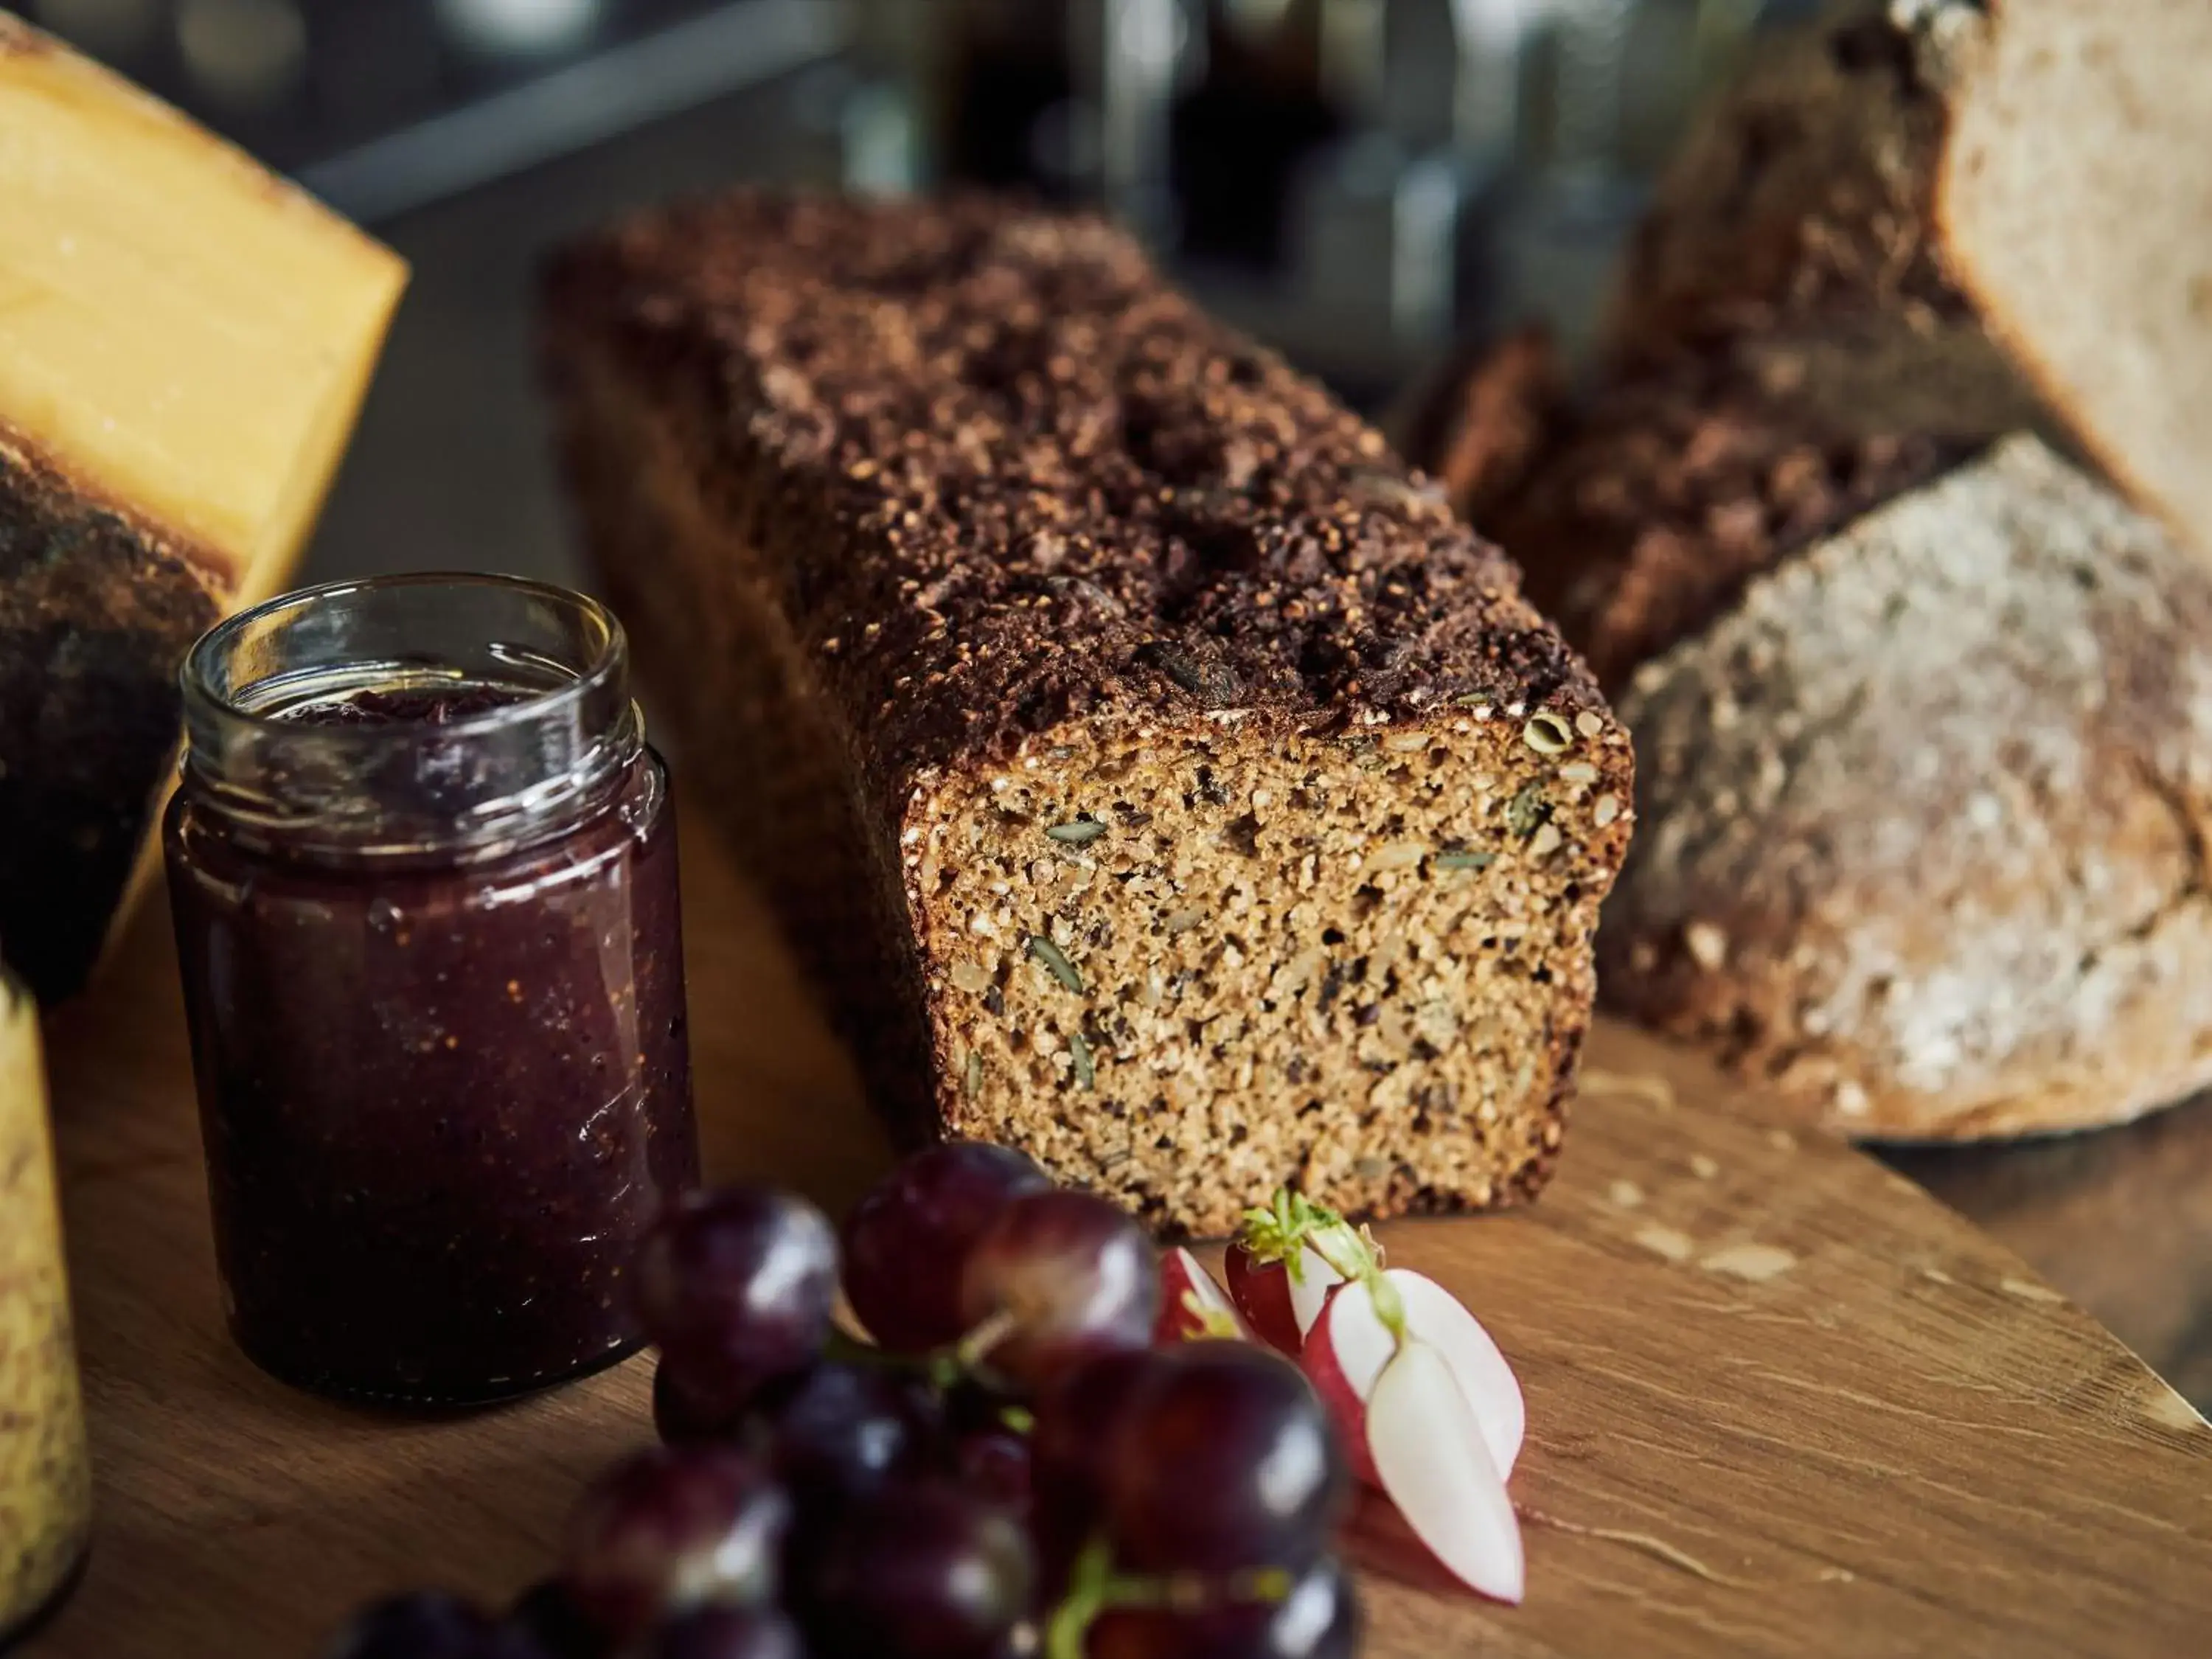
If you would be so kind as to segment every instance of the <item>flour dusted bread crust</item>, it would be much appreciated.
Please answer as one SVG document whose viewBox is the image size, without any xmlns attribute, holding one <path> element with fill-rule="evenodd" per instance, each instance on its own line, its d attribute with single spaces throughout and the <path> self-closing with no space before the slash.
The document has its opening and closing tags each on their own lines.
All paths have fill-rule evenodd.
<svg viewBox="0 0 2212 1659">
<path fill-rule="evenodd" d="M 683 783 L 710 795 L 857 1049 L 873 1097 L 901 1135 L 970 1134 L 1012 1144 L 1175 1229 L 1218 1233 L 1279 1182 L 1370 1214 L 1495 1205 L 1534 1193 L 1560 1144 L 1562 1105 L 1593 994 L 1591 930 L 1628 840 L 1630 748 L 1585 670 L 1519 592 L 1516 574 L 1351 413 L 1164 285 L 1131 240 L 1103 225 L 980 201 L 878 205 L 743 195 L 637 221 L 566 256 L 550 280 L 547 345 L 568 462 L 594 555 L 678 738 Z"/>
<path fill-rule="evenodd" d="M 2212 1081 L 2212 904 L 2203 851 L 2212 811 L 2212 580 L 2157 523 L 2024 435 L 1868 514 L 1750 584 L 1726 617 L 1638 670 L 1621 705 L 1642 756 L 1639 810 L 1646 823 L 1608 911 L 1600 954 L 1607 999 L 1650 1024 L 1708 1043 L 1838 1129 L 1859 1135 L 1954 1137 L 2075 1127 L 2125 1119 Z"/>
<path fill-rule="evenodd" d="M 1628 362 L 1723 349 L 1790 377 L 1838 420 L 1861 408 L 1926 436 L 1985 437 L 2048 421 L 2212 557 L 2212 99 L 2204 95 L 2203 65 L 2212 60 L 2212 6 L 2188 0 L 1838 0 L 1816 26 L 1785 33 L 1698 125 L 1666 177 L 1620 291 L 1613 346 Z"/>
</svg>

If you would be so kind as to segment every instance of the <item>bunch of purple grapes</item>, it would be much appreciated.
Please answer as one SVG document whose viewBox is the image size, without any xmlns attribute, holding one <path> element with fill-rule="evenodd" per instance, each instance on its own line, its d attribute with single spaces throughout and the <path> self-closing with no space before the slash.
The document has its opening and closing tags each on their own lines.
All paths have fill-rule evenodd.
<svg viewBox="0 0 2212 1659">
<path fill-rule="evenodd" d="M 823 1215 L 799 1198 L 753 1187 L 694 1194 L 650 1238 L 635 1270 L 643 1325 L 660 1350 L 653 1401 L 661 1444 L 623 1461 L 586 1490 L 569 1520 L 561 1570 L 496 1621 L 445 1595 L 418 1593 L 372 1607 L 340 1638 L 329 1659 L 1348 1659 L 1358 1645 L 1359 1612 L 1349 1577 L 1328 1552 L 1348 1483 L 1333 1422 L 1297 1367 L 1255 1344 L 1162 1340 L 1160 1263 L 1143 1228 L 1109 1200 L 1052 1186 L 1033 1163 L 1001 1147 L 953 1142 L 912 1158 L 864 1200 L 843 1229 L 842 1285 L 869 1344 L 836 1329 L 841 1242 Z"/>
</svg>

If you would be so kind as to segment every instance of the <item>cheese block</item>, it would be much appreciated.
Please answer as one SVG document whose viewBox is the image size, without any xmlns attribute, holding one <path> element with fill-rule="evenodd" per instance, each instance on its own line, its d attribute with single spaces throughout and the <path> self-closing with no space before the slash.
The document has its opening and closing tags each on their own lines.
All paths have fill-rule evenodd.
<svg viewBox="0 0 2212 1659">
<path fill-rule="evenodd" d="M 1617 354 L 1631 358 L 1724 345 L 1791 396 L 1819 404 L 1832 419 L 1868 418 L 1888 429 L 1985 440 L 2027 424 L 2060 431 L 2212 557 L 2212 108 L 2202 69 L 2212 52 L 2212 5 L 2193 0 L 1832 0 L 1814 26 L 1783 33 L 1743 79 L 1714 101 L 1663 179 L 1620 288 L 1611 332 Z"/>
<path fill-rule="evenodd" d="M 191 640 L 228 611 L 279 589 L 287 579 L 341 454 L 406 273 L 398 258 L 159 102 L 0 11 L 0 927 L 15 965 L 43 996 L 62 994 L 82 981 L 128 890 L 175 739 L 177 663 Z"/>
</svg>

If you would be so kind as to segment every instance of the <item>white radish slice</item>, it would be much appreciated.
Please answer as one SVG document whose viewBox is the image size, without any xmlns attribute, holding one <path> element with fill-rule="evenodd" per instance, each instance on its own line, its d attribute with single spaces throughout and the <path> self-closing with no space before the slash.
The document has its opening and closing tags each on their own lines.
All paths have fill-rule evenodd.
<svg viewBox="0 0 2212 1659">
<path fill-rule="evenodd" d="M 1161 1256 L 1161 1304 L 1154 1331 L 1154 1346 L 1164 1346 L 1182 1341 L 1213 1339 L 1252 1341 L 1252 1332 L 1220 1285 L 1188 1249 L 1177 1246 Z"/>
<path fill-rule="evenodd" d="M 1364 1286 L 1339 1286 L 1328 1299 L 1322 1316 L 1297 1357 L 1299 1364 L 1337 1425 L 1353 1474 L 1370 1485 L 1380 1485 L 1367 1445 L 1366 1398 L 1380 1370 L 1382 1359 L 1364 1369 L 1362 1384 L 1356 1386 L 1340 1359 L 1335 1329 L 1340 1320 L 1340 1310 L 1354 1301 L 1367 1305 L 1367 1319 L 1379 1333 L 1380 1322 L 1374 1320 Z"/>
<path fill-rule="evenodd" d="M 1525 1434 L 1526 1407 L 1516 1377 L 1492 1339 L 1464 1305 L 1437 1282 L 1409 1269 L 1392 1268 L 1382 1275 L 1400 1294 L 1408 1334 L 1437 1348 L 1467 1396 L 1501 1477 L 1510 1475 Z M 1334 1368 L 1354 1399 L 1367 1400 L 1395 1344 L 1374 1309 L 1371 1295 L 1364 1285 L 1353 1285 L 1329 1298 L 1327 1329 Z M 1316 1386 L 1328 1391 L 1317 1376 Z M 1310 1339 L 1308 1351 L 1319 1345 Z"/>
<path fill-rule="evenodd" d="M 1440 1348 L 1412 1337 L 1383 1367 L 1367 1404 L 1367 1444 L 1382 1489 L 1422 1542 L 1446 1568 L 1473 1589 L 1502 1601 L 1518 1604 L 1525 1591 L 1525 1559 L 1519 1525 L 1503 1478 L 1490 1455 L 1481 1425 Z"/>
<path fill-rule="evenodd" d="M 1301 1337 L 1310 1334 L 1332 1289 L 1343 1282 L 1342 1276 L 1309 1246 L 1301 1246 L 1300 1277 L 1292 1279 L 1289 1286 L 1291 1308 Z"/>
</svg>

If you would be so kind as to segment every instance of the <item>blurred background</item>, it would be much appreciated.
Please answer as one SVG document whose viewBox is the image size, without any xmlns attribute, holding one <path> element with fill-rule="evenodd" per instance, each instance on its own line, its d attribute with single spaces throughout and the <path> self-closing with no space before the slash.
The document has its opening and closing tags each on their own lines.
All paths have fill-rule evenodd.
<svg viewBox="0 0 2212 1659">
<path fill-rule="evenodd" d="M 33 19 L 191 112 L 376 231 L 414 264 L 415 281 L 308 568 L 313 578 L 398 568 L 483 568 L 571 576 L 531 376 L 529 283 L 546 246 L 642 203 L 746 178 L 896 191 L 968 180 L 1104 205 L 1139 228 L 1203 300 L 1375 410 L 1437 363 L 1453 338 L 1535 315 L 1572 343 L 1589 325 L 1624 229 L 1692 108 L 1757 33 L 1810 9 L 1790 0 L 27 0 Z"/>
</svg>

